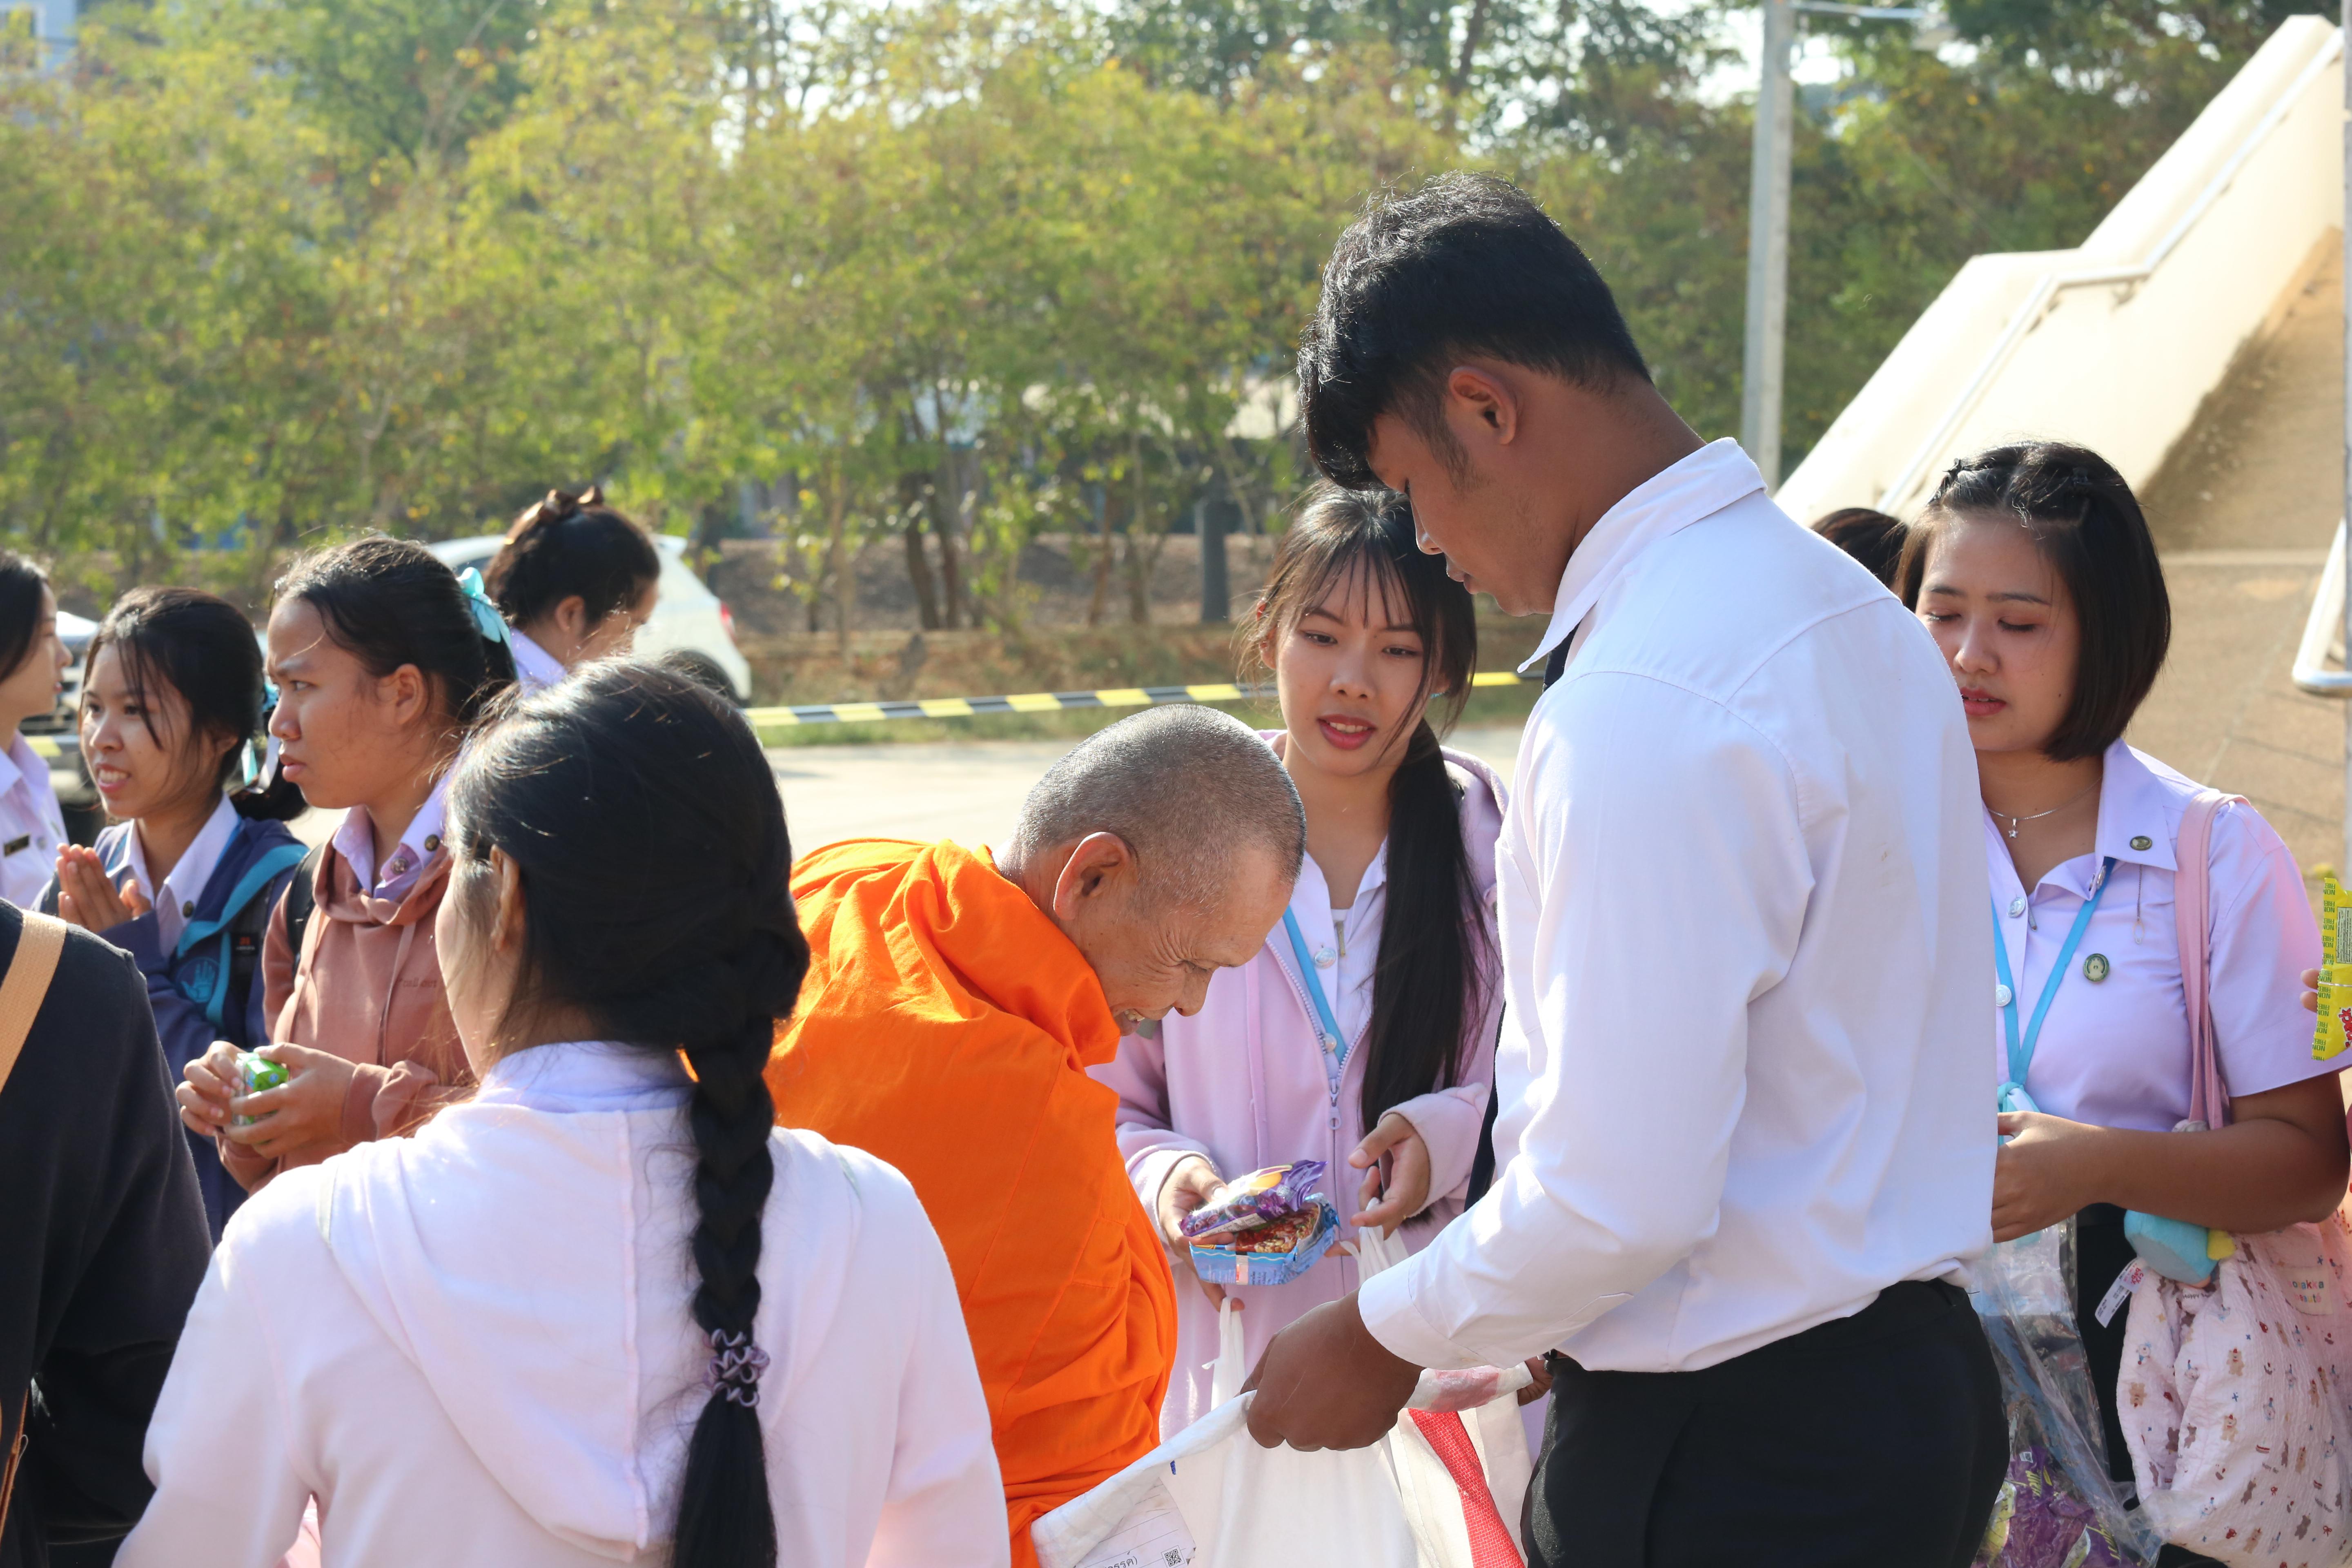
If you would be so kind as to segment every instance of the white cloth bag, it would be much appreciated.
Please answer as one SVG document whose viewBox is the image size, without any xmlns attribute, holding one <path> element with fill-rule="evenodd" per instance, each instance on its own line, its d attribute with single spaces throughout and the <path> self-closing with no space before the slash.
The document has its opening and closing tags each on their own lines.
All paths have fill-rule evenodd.
<svg viewBox="0 0 2352 1568">
<path fill-rule="evenodd" d="M 1472 1548 L 1469 1506 L 1452 1475 L 1409 1415 L 1381 1442 L 1360 1450 L 1302 1453 L 1285 1447 L 1261 1448 L 1246 1430 L 1250 1395 L 1227 1397 L 1246 1377 L 1239 1323 L 1230 1308 L 1221 1310 L 1219 1362 L 1212 1376 L 1216 1405 L 1208 1415 L 1125 1470 L 1034 1523 L 1032 1538 L 1043 1568 L 1493 1568 L 1500 1551 L 1489 1531 L 1483 1557 Z M 1519 1512 L 1531 1471 L 1516 1397 L 1531 1377 L 1522 1367 L 1423 1373 L 1409 1409 L 1459 1412 L 1517 1559 Z M 1357 1237 L 1360 1273 L 1366 1278 L 1406 1256 L 1402 1242 L 1367 1231 Z"/>
</svg>

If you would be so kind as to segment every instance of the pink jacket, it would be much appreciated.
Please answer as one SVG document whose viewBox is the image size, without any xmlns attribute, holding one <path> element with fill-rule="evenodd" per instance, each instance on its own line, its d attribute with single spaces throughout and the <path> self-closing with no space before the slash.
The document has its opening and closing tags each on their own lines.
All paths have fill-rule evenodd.
<svg viewBox="0 0 2352 1568">
<path fill-rule="evenodd" d="M 1360 1176 L 1345 1161 L 1364 1134 L 1360 1106 L 1364 1062 L 1361 1037 L 1351 1042 L 1341 1079 L 1336 1131 L 1312 1008 L 1281 923 L 1249 964 L 1216 974 L 1199 1015 L 1164 1018 L 1155 1038 L 1127 1036 L 1115 1060 L 1091 1072 L 1120 1095 L 1118 1134 L 1139 1200 L 1155 1215 L 1160 1187 L 1186 1154 L 1204 1153 L 1225 1178 L 1276 1163 L 1319 1158 L 1329 1166 L 1322 1188 L 1342 1215 L 1341 1241 L 1351 1239 Z M 1462 1211 L 1493 1078 L 1493 1056 L 1503 1001 L 1491 972 L 1466 1042 L 1462 1085 L 1417 1097 L 1398 1106 L 1431 1150 L 1433 1201 L 1401 1232 L 1414 1250 Z M 1188 1260 L 1178 1267 L 1178 1362 L 1160 1418 L 1164 1436 L 1206 1414 L 1218 1340 L 1217 1313 L 1193 1280 Z M 1228 1288 L 1244 1304 L 1239 1315 L 1253 1365 L 1275 1333 L 1310 1308 L 1349 1294 L 1358 1283 L 1355 1261 L 1334 1249 L 1300 1278 L 1281 1286 Z M 1476 758 L 1448 749 L 1444 753 L 1458 786 L 1468 856 L 1478 892 L 1491 912 L 1505 795 L 1500 777 Z M 1313 899 L 1322 890 L 1315 881 L 1299 896 Z"/>
</svg>

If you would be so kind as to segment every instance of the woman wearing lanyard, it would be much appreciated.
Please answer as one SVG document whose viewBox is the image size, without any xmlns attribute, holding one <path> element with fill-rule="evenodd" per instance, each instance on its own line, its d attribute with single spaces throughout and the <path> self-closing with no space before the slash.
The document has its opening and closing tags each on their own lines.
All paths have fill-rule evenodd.
<svg viewBox="0 0 2352 1568">
<path fill-rule="evenodd" d="M 2311 1059 L 2312 1017 L 2300 1005 L 2299 972 L 2315 963 L 2319 940 L 2299 870 L 2276 833 L 2243 801 L 2225 805 L 2213 818 L 2209 856 L 2210 1005 L 2232 1123 L 2184 1137 L 2172 1130 L 2190 1114 L 2189 1035 L 2174 918 L 2175 841 L 2184 810 L 2201 787 L 2119 738 L 2164 660 L 2170 620 L 2165 582 L 2140 509 L 2122 478 L 2094 453 L 2056 443 L 1997 447 L 1953 466 L 1908 539 L 1898 581 L 1950 662 L 1978 752 L 1996 937 L 2000 1132 L 1992 1216 L 1995 1239 L 2009 1240 L 2078 1215 L 2076 1305 L 2117 1479 L 2131 1476 L 2113 1405 L 2125 1321 L 2099 1307 L 2134 1255 L 2125 1211 L 2240 1232 L 2262 1232 L 2327 1215 L 2346 1194 L 2347 1131 L 2333 1066 Z M 2202 1561 L 2168 1547 L 2166 1563 Z"/>
<path fill-rule="evenodd" d="M 1129 1037 L 1097 1077 L 1119 1092 L 1118 1132 L 1137 1193 L 1170 1243 L 1180 1298 L 1178 1363 L 1162 1413 L 1163 1434 L 1177 1431 L 1208 1410 L 1221 1301 L 1235 1299 L 1250 1360 L 1301 1312 L 1355 1289 L 1357 1268 L 1337 1247 L 1298 1279 L 1281 1285 L 1222 1287 L 1196 1281 L 1178 1223 L 1223 1181 L 1268 1165 L 1313 1159 L 1328 1163 L 1321 1188 L 1343 1218 L 1342 1241 L 1374 1225 L 1416 1247 L 1462 1209 L 1488 1095 L 1500 999 L 1489 916 L 1503 786 L 1482 763 L 1440 747 L 1425 710 L 1440 695 L 1459 709 L 1475 666 L 1475 627 L 1469 595 L 1415 545 L 1406 507 L 1327 489 L 1310 500 L 1286 534 L 1245 637 L 1245 649 L 1275 673 L 1285 728 L 1269 735 L 1305 805 L 1308 850 L 1289 910 L 1250 964 L 1216 973 L 1199 1014 L 1163 1019 L 1155 1037 Z M 1388 908 L 1412 910 L 1413 921 L 1383 921 Z"/>
</svg>

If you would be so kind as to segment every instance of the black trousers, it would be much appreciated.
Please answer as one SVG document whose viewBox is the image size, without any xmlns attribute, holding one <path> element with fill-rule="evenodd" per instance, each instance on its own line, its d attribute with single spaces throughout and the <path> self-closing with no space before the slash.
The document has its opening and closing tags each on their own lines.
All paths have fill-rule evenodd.
<svg viewBox="0 0 2352 1568">
<path fill-rule="evenodd" d="M 1596 1373 L 1555 1355 L 1552 1403 L 1524 1519 L 1529 1568 L 1966 1568 L 1981 1541 L 2009 1457 L 1998 1374 L 1974 1308 L 1951 1284 L 1910 1282 L 1890 1287 L 1868 1308 L 1696 1373 Z"/>
</svg>

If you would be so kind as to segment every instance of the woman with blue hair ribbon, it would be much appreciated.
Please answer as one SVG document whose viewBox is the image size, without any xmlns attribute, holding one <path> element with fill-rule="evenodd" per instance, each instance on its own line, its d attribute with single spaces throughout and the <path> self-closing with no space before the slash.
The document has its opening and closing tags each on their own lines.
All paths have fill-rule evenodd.
<svg viewBox="0 0 2352 1568">
<path fill-rule="evenodd" d="M 218 1039 L 247 1049 L 268 1041 L 258 969 L 265 926 L 305 851 L 284 823 L 306 809 L 301 793 L 287 781 L 259 782 L 257 745 L 266 692 L 260 652 L 244 616 L 221 597 L 182 587 L 138 588 L 115 605 L 90 640 L 79 718 L 81 752 L 113 825 L 89 847 L 62 846 L 39 906 L 131 952 L 144 976 L 158 1034 L 173 1078 Z M 207 1219 L 215 1239 L 244 1192 L 222 1169 L 209 1139 L 190 1138 Z"/>
<path fill-rule="evenodd" d="M 268 730 L 277 745 L 275 774 L 298 787 L 314 807 L 342 812 L 331 839 L 311 854 L 274 915 L 265 940 L 262 969 L 269 1043 L 259 1054 L 287 1068 L 287 1082 L 248 1093 L 233 1047 L 222 1042 L 186 1068 L 178 1093 L 184 1122 L 215 1141 L 226 1171 L 250 1192 L 286 1167 L 313 1163 L 363 1141 L 407 1131 L 474 1084 L 448 1007 L 436 955 L 434 929 L 450 867 L 443 805 L 449 770 L 488 700 L 513 679 L 505 622 L 482 594 L 415 543 L 372 536 L 299 561 L 280 582 L 268 629 L 268 668 L 279 691 Z"/>
</svg>

